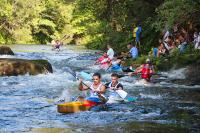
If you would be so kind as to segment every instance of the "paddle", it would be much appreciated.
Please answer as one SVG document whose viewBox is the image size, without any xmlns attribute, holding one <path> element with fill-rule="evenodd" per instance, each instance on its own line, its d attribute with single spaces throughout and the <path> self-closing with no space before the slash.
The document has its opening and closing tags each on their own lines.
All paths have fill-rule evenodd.
<svg viewBox="0 0 200 133">
<path fill-rule="evenodd" d="M 159 73 L 152 73 L 152 75 L 156 75 L 164 77 L 168 77 Z M 132 75 L 127 75 L 128 76 L 138 75 L 142 75 L 142 73 L 134 73 L 133 71 Z M 126 75 L 125 75 L 125 76 L 126 76 Z"/>
<path fill-rule="evenodd" d="M 62 39 L 59 40 L 62 41 L 63 41 L 70 37 L 71 36 L 64 35 Z M 66 38 L 66 36 L 67 36 L 67 37 Z"/>
<path fill-rule="evenodd" d="M 137 98 L 132 97 L 128 96 L 128 93 L 126 91 L 122 90 L 115 90 L 115 91 L 120 97 L 126 101 L 131 102 L 136 101 Z"/>
<path fill-rule="evenodd" d="M 111 63 L 105 71 L 108 71 L 109 69 L 112 65 L 112 63 Z"/>
<path fill-rule="evenodd" d="M 128 94 L 128 93 L 123 90 L 116 90 L 116 91 L 119 95 L 121 98 L 125 99 Z"/>
<path fill-rule="evenodd" d="M 102 102 L 102 103 L 106 103 L 107 101 L 107 99 L 99 93 L 97 93 L 98 96 Z M 74 73 L 70 68 L 68 72 L 72 75 L 78 80 L 80 79 L 77 77 L 75 71 Z M 92 90 L 88 85 L 83 82 L 82 83 L 82 84 L 89 88 L 91 90 Z"/>
</svg>

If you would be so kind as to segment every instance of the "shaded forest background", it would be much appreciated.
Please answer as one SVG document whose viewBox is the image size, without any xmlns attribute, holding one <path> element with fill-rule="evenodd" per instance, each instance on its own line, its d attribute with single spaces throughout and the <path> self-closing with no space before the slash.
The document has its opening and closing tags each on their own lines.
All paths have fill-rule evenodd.
<svg viewBox="0 0 200 133">
<path fill-rule="evenodd" d="M 50 43 L 52 39 L 57 39 L 62 40 L 64 36 L 69 38 L 65 39 L 63 44 L 77 44 L 86 46 L 93 49 L 105 49 L 106 44 L 111 44 L 115 50 L 120 51 L 126 49 L 126 45 L 133 40 L 132 36 L 132 32 L 134 25 L 141 24 L 142 28 L 142 36 L 141 40 L 142 48 L 144 53 L 150 50 L 154 46 L 158 45 L 158 40 L 166 29 L 167 30 L 172 31 L 174 25 L 178 24 L 185 28 L 191 37 L 195 29 L 200 29 L 200 0 L 0 0 L 0 44 L 46 44 Z"/>
</svg>

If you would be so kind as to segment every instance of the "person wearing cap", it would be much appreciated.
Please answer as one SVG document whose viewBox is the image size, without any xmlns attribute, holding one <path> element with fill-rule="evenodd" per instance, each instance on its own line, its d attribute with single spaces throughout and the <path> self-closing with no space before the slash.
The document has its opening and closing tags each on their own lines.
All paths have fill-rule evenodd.
<svg viewBox="0 0 200 133">
<path fill-rule="evenodd" d="M 147 80 L 145 81 L 150 82 L 150 79 L 153 74 L 155 74 L 154 67 L 152 64 L 150 59 L 148 57 L 146 60 L 146 63 L 141 65 L 140 67 L 136 68 L 135 72 L 128 74 L 131 76 L 135 75 L 136 74 L 141 73 L 141 78 Z"/>
</svg>

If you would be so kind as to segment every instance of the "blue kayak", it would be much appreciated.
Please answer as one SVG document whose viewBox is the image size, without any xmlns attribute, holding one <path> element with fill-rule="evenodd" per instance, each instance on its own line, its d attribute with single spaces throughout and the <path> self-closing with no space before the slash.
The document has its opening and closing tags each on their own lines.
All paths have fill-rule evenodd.
<svg viewBox="0 0 200 133">
<path fill-rule="evenodd" d="M 118 72 L 122 72 L 122 67 L 119 65 L 114 65 L 111 67 L 111 71 Z"/>
</svg>

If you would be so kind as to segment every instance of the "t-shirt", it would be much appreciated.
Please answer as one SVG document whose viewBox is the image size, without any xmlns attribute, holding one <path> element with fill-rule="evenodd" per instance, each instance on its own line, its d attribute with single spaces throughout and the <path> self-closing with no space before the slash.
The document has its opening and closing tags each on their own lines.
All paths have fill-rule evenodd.
<svg viewBox="0 0 200 133">
<path fill-rule="evenodd" d="M 136 36 L 136 32 L 138 31 L 138 27 L 136 27 L 135 29 L 134 27 L 133 34 L 134 39 Z"/>
<path fill-rule="evenodd" d="M 111 59 L 113 58 L 114 54 L 114 52 L 112 48 L 110 48 L 107 52 L 108 57 Z"/>
<path fill-rule="evenodd" d="M 138 56 L 138 49 L 136 47 L 132 47 L 129 52 L 130 52 L 132 58 L 137 58 Z"/>
<path fill-rule="evenodd" d="M 198 35 L 196 44 L 195 45 L 195 49 L 200 49 L 200 44 L 199 46 L 200 40 L 200 35 Z"/>
<path fill-rule="evenodd" d="M 142 29 L 139 25 L 138 27 L 138 30 L 136 32 L 136 42 L 139 42 L 140 40 L 140 35 L 142 31 Z"/>
<path fill-rule="evenodd" d="M 165 41 L 170 34 L 171 33 L 167 30 L 164 35 L 163 37 L 163 41 Z"/>
<path fill-rule="evenodd" d="M 198 35 L 197 42 L 200 43 L 200 35 Z"/>
</svg>

